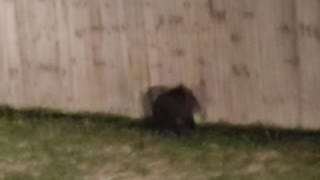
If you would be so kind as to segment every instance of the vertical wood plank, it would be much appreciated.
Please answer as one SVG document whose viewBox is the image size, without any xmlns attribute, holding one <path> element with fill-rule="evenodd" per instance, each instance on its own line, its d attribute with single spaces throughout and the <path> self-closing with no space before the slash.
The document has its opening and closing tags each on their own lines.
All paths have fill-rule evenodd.
<svg viewBox="0 0 320 180">
<path fill-rule="evenodd" d="M 120 58 L 116 61 L 119 65 L 117 76 L 122 79 L 119 82 L 119 86 L 117 87 L 118 97 L 120 101 L 119 109 L 122 115 L 123 114 L 128 114 L 133 115 L 134 104 L 133 91 L 131 88 L 133 84 L 132 83 L 132 75 L 130 70 L 129 57 L 129 49 L 128 35 L 127 37 L 128 31 L 128 26 L 129 26 L 126 15 L 126 1 L 124 0 L 119 0 L 116 7 L 117 11 L 116 18 L 117 16 L 118 26 L 119 28 L 114 31 L 117 33 L 119 39 L 120 47 L 118 53 L 118 57 Z"/>
<path fill-rule="evenodd" d="M 37 88 L 36 79 L 37 75 L 34 69 L 34 61 L 33 57 L 34 53 L 34 47 L 32 42 L 33 37 L 32 26 L 34 18 L 34 13 L 32 9 L 33 1 L 23 0 L 19 1 L 15 1 L 16 5 L 15 15 L 17 23 L 17 31 L 19 42 L 19 55 L 21 59 L 21 68 L 22 78 L 21 82 L 23 91 L 24 106 L 31 107 L 39 105 L 37 98 Z M 14 96 L 18 96 L 15 93 Z"/>
<path fill-rule="evenodd" d="M 301 83 L 302 101 L 301 107 L 302 115 L 300 120 L 301 122 L 301 128 L 310 129 L 320 129 L 320 123 L 319 119 L 320 115 L 320 98 L 319 94 L 320 90 L 320 73 L 319 69 L 320 65 L 320 2 L 317 0 L 310 0 L 308 1 L 296 1 L 297 18 L 297 22 L 296 26 L 298 35 L 297 49 L 299 54 L 293 63 L 301 70 Z"/>
<path fill-rule="evenodd" d="M 72 74 L 73 90 L 73 106 L 76 110 L 80 110 L 82 111 L 86 110 L 90 111 L 94 111 L 96 106 L 95 100 L 96 100 L 94 73 L 93 72 L 93 54 L 91 46 L 91 29 L 89 1 L 85 0 L 73 0 L 67 2 L 68 9 L 69 15 L 69 25 L 70 51 L 70 70 Z"/>
<path fill-rule="evenodd" d="M 179 38 L 177 34 L 177 27 L 181 25 L 181 14 L 175 11 L 177 4 L 173 1 L 165 0 L 163 1 L 145 1 L 146 5 L 147 4 L 145 17 L 146 19 L 147 37 L 148 43 L 150 82 L 151 85 L 164 85 L 171 86 L 180 83 L 182 79 L 179 66 L 180 66 L 179 57 L 174 54 L 181 53 L 182 49 L 179 46 Z"/>
<path fill-rule="evenodd" d="M 0 103 L 3 104 L 8 104 L 8 98 L 7 100 L 8 94 L 8 82 L 9 84 L 8 78 L 8 74 L 7 69 L 8 71 L 7 62 L 8 64 L 5 53 L 6 47 L 6 41 L 5 37 L 6 33 L 7 33 L 5 28 L 6 26 L 6 21 L 5 19 L 7 16 L 5 9 L 5 1 L 1 0 L 0 3 Z"/>
<path fill-rule="evenodd" d="M 74 96 L 73 92 L 74 90 L 72 74 L 72 66 L 71 61 L 72 63 L 71 54 L 71 45 L 69 33 L 70 13 L 67 1 L 62 0 L 54 1 L 54 6 L 56 22 L 57 44 L 56 50 L 59 66 L 60 87 L 59 94 L 61 103 L 60 107 L 66 111 L 70 111 L 74 109 Z"/>
<path fill-rule="evenodd" d="M 32 8 L 30 13 L 34 13 L 33 22 L 31 27 L 32 35 L 32 45 L 34 48 L 32 61 L 34 70 L 36 72 L 36 76 L 33 76 L 36 88 L 37 93 L 36 98 L 38 102 L 37 106 L 47 107 L 51 107 L 60 106 L 62 101 L 63 96 L 60 91 L 61 89 L 61 76 L 60 56 L 58 36 L 56 12 L 55 1 L 49 1 L 35 0 L 32 2 L 28 2 Z"/>
<path fill-rule="evenodd" d="M 1 26 L 2 32 L 2 39 L 4 44 L 2 46 L 2 57 L 3 65 L 8 69 L 2 73 L 5 73 L 3 78 L 6 82 L 4 92 L 8 92 L 5 96 L 5 102 L 15 107 L 19 107 L 23 106 L 24 101 L 23 100 L 24 96 L 23 91 L 22 70 L 22 66 L 19 53 L 19 45 L 18 30 L 16 18 L 16 1 L 2 1 L 2 22 L 3 26 Z"/>
<path fill-rule="evenodd" d="M 125 34 L 127 42 L 128 64 L 128 71 L 127 78 L 129 81 L 129 87 L 130 91 L 128 92 L 131 97 L 128 101 L 132 101 L 130 109 L 132 116 L 137 117 L 141 116 L 143 112 L 141 101 L 141 96 L 143 92 L 145 92 L 149 84 L 148 71 L 148 64 L 146 52 L 145 24 L 144 15 L 144 4 L 143 0 L 132 1 L 130 0 L 124 0 L 123 3 L 123 15 L 125 19 L 126 29 Z"/>
<path fill-rule="evenodd" d="M 129 86 L 128 71 L 124 63 L 128 61 L 126 49 L 125 44 L 123 44 L 123 40 L 126 38 L 124 32 L 126 28 L 125 27 L 124 20 L 120 19 L 119 14 L 119 10 L 124 6 L 116 0 L 106 0 L 101 2 L 101 22 L 103 29 L 101 53 L 101 64 L 103 65 L 103 69 L 101 69 L 101 76 L 104 85 L 106 106 L 106 111 L 114 113 L 124 114 L 128 113 L 132 102 L 130 100 L 128 92 L 130 92 Z"/>
<path fill-rule="evenodd" d="M 103 15 L 102 10 L 103 12 L 105 6 L 104 1 L 99 0 L 97 1 L 93 1 L 89 3 L 90 11 L 90 21 L 91 47 L 92 51 L 93 77 L 92 82 L 94 83 L 92 89 L 94 89 L 94 96 L 91 97 L 95 100 L 93 105 L 97 111 L 108 111 L 109 109 L 106 99 L 108 97 L 109 93 L 106 88 L 109 82 L 105 77 L 107 69 L 106 66 L 107 64 L 103 55 L 103 51 L 108 51 L 107 49 L 103 49 L 105 41 L 104 40 L 104 34 L 106 30 L 106 26 L 103 23 Z"/>
<path fill-rule="evenodd" d="M 159 23 L 162 24 L 162 20 L 159 20 L 158 15 L 156 11 L 157 4 L 152 0 L 143 0 L 144 8 L 145 33 L 146 41 L 146 54 L 148 66 L 149 85 L 151 86 L 155 86 L 156 85 L 161 84 L 160 79 L 160 74 L 158 73 L 160 66 L 158 62 L 160 53 L 159 47 L 157 43 L 158 35 L 156 30 L 159 25 Z"/>
<path fill-rule="evenodd" d="M 195 43 L 195 56 L 194 60 L 196 64 L 195 68 L 199 70 L 199 89 L 202 101 L 207 110 L 208 119 L 212 122 L 220 121 L 231 120 L 229 116 L 231 112 L 232 99 L 230 98 L 231 94 L 231 88 L 229 64 L 230 54 L 229 48 L 230 44 L 228 33 L 228 27 L 226 26 L 226 22 L 225 15 L 226 17 L 225 1 L 198 0 L 194 2 L 194 15 L 196 20 L 193 25 L 194 33 L 196 36 L 197 41 Z"/>
<path fill-rule="evenodd" d="M 178 7 L 177 1 L 164 0 L 158 2 L 159 14 L 158 20 L 160 24 L 159 25 L 157 30 L 159 34 L 158 44 L 162 52 L 159 60 L 160 70 L 159 72 L 161 77 L 161 83 L 166 85 L 171 86 L 178 84 L 182 82 L 181 65 L 181 54 L 184 53 L 184 49 L 181 46 L 181 41 L 180 37 L 178 33 L 182 33 L 179 30 L 182 24 L 183 18 L 181 15 L 180 9 Z M 161 26 L 161 21 L 163 22 Z"/>
</svg>

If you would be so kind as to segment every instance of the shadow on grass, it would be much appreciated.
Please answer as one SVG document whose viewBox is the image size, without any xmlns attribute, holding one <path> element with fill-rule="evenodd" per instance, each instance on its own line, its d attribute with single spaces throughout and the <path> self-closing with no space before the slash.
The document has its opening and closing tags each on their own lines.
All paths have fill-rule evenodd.
<svg viewBox="0 0 320 180">
<path fill-rule="evenodd" d="M 21 120 L 39 125 L 49 123 L 56 123 L 61 122 L 70 123 L 74 126 L 83 126 L 90 123 L 101 130 L 109 128 L 131 130 L 151 135 L 165 141 L 168 141 L 180 144 L 187 144 L 193 146 L 197 146 L 212 143 L 231 146 L 242 146 L 246 147 L 250 146 L 255 147 L 264 146 L 271 146 L 289 143 L 309 143 L 320 149 L 320 131 L 314 131 L 310 132 L 306 131 L 290 130 L 271 128 L 260 126 L 250 126 L 242 127 L 223 124 L 213 124 L 197 128 L 193 134 L 182 137 L 176 137 L 175 135 L 168 133 L 161 133 L 150 127 L 149 121 L 111 114 L 95 113 L 64 113 L 54 110 L 41 109 L 25 110 L 17 110 L 7 107 L 2 106 L 0 109 L 0 119 L 6 119 L 9 121 L 16 121 Z M 92 129 L 94 132 L 96 129 Z"/>
</svg>

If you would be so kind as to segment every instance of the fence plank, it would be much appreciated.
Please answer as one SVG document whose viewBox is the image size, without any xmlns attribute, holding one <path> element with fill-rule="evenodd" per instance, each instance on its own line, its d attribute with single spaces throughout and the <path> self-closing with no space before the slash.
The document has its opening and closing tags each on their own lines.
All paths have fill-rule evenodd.
<svg viewBox="0 0 320 180">
<path fill-rule="evenodd" d="M 65 110 L 74 110 L 74 100 L 73 93 L 74 89 L 72 77 L 71 50 L 71 45 L 69 33 L 70 29 L 69 27 L 70 19 L 70 14 L 67 1 L 62 0 L 53 1 L 54 11 L 56 22 L 56 37 L 57 39 L 56 50 L 58 61 L 59 73 L 58 77 L 60 81 L 59 84 L 60 88 L 57 92 L 64 92 L 60 94 L 61 101 L 60 106 Z"/>
<path fill-rule="evenodd" d="M 124 35 L 126 39 L 127 43 L 127 68 L 126 72 L 122 72 L 125 74 L 129 84 L 128 83 L 129 90 L 128 92 L 129 96 L 126 103 L 130 104 L 129 105 L 130 113 L 132 116 L 139 117 L 143 112 L 142 106 L 136 106 L 136 104 L 140 104 L 142 96 L 148 87 L 149 83 L 148 61 L 146 52 L 147 44 L 145 33 L 145 26 L 144 9 L 145 5 L 143 0 L 138 0 L 134 1 L 128 0 L 124 0 L 120 11 L 123 11 L 122 17 L 125 25 L 124 27 L 125 33 Z"/>
<path fill-rule="evenodd" d="M 197 68 L 199 72 L 199 90 L 201 95 L 202 103 L 205 105 L 209 119 L 214 122 L 222 120 L 227 120 L 231 110 L 231 88 L 228 58 L 229 60 L 230 53 L 228 49 L 230 45 L 228 38 L 228 30 L 226 26 L 225 13 L 225 1 L 214 1 L 200 0 L 195 2 L 194 3 L 194 15 L 196 20 L 194 23 L 194 34 L 196 34 L 195 60 Z"/>
<path fill-rule="evenodd" d="M 37 106 L 36 97 L 37 92 L 34 77 L 35 72 L 32 65 L 34 50 L 34 46 L 31 44 L 32 40 L 31 24 L 33 20 L 34 14 L 30 10 L 33 1 L 24 0 L 19 1 L 15 1 L 16 9 L 15 13 L 18 39 L 19 43 L 19 55 L 21 59 L 21 65 L 20 69 L 22 78 L 21 83 L 22 87 L 20 89 L 24 91 L 23 97 L 20 98 L 24 100 L 24 106 Z M 13 93 L 13 96 L 20 96 L 18 95 Z"/>
<path fill-rule="evenodd" d="M 52 106 L 59 106 L 61 102 L 62 97 L 60 91 L 61 85 L 60 76 L 61 72 L 60 61 L 59 44 L 57 36 L 57 21 L 56 16 L 55 5 L 54 1 L 50 1 L 34 0 L 35 1 L 30 1 L 31 5 L 30 13 L 33 13 L 33 20 L 31 26 L 32 37 L 30 45 L 34 47 L 33 56 L 30 62 L 32 62 L 33 69 L 36 74 L 33 78 L 37 91 L 35 98 L 37 101 L 37 106 L 51 107 Z"/>
<path fill-rule="evenodd" d="M 6 41 L 5 36 L 7 33 L 5 27 L 7 27 L 5 18 L 7 17 L 5 9 L 5 1 L 1 0 L 0 3 L 0 102 L 4 104 L 8 104 L 7 95 L 8 97 L 8 87 L 7 89 L 8 81 L 8 74 L 7 69 L 8 71 L 7 63 L 6 54 L 5 56 L 6 45 Z"/>
<path fill-rule="evenodd" d="M 307 129 L 311 129 L 320 128 L 320 123 L 319 119 L 320 115 L 320 98 L 319 94 L 320 90 L 320 73 L 319 69 L 320 65 L 320 3 L 318 0 L 300 1 L 296 0 L 297 15 L 298 40 L 297 49 L 299 55 L 295 61 L 295 65 L 300 69 L 301 73 L 302 99 L 302 109 L 301 126 Z"/>
<path fill-rule="evenodd" d="M 90 22 L 88 2 L 83 0 L 74 0 L 70 1 L 67 1 L 68 12 L 69 14 L 68 18 L 69 26 L 69 35 L 71 45 L 70 48 L 70 70 L 72 74 L 73 96 L 73 100 L 74 108 L 79 110 L 86 109 L 91 109 L 93 104 L 94 95 L 93 88 L 93 83 L 91 74 L 92 70 L 92 55 L 90 45 Z"/>
<path fill-rule="evenodd" d="M 16 13 L 17 13 L 15 1 L 2 1 L 1 4 L 2 22 L 1 20 L 2 27 L 1 25 L 2 32 L 1 36 L 2 42 L 2 63 L 7 69 L 3 71 L 3 77 L 4 83 L 8 83 L 2 87 L 4 92 L 7 92 L 4 99 L 5 103 L 9 103 L 11 105 L 19 107 L 23 105 L 24 101 L 23 100 L 24 96 L 22 76 L 22 66 L 19 51 L 19 47 L 18 28 L 16 22 Z"/>
<path fill-rule="evenodd" d="M 104 94 L 102 99 L 105 101 L 105 106 L 106 111 L 116 113 L 123 114 L 127 113 L 130 114 L 130 109 L 131 101 L 127 98 L 131 96 L 128 94 L 129 90 L 128 80 L 126 74 L 128 71 L 126 68 L 126 63 L 128 60 L 124 55 L 126 54 L 125 49 L 126 49 L 123 45 L 123 39 L 125 40 L 124 28 L 124 23 L 120 20 L 119 11 L 123 7 L 119 1 L 113 0 L 108 0 L 106 1 L 101 1 L 100 3 L 101 7 L 100 12 L 101 10 L 101 27 L 94 25 L 93 26 L 96 31 L 102 30 L 101 39 L 101 50 L 96 51 L 96 53 L 100 51 L 100 55 L 96 57 L 102 57 L 95 60 L 96 72 L 96 77 L 100 77 L 98 83 L 102 83 L 103 91 Z"/>
</svg>

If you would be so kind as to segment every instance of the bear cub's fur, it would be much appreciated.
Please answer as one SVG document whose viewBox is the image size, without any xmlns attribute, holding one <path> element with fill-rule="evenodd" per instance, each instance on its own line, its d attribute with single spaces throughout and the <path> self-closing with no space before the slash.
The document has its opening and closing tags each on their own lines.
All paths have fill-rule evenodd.
<svg viewBox="0 0 320 180">
<path fill-rule="evenodd" d="M 155 100 L 152 105 L 152 117 L 155 127 L 161 130 L 164 130 L 172 132 L 178 135 L 188 134 L 195 129 L 195 123 L 193 115 L 194 113 L 202 111 L 199 103 L 192 91 L 183 85 L 178 85 L 178 86 L 168 90 L 158 96 Z"/>
</svg>

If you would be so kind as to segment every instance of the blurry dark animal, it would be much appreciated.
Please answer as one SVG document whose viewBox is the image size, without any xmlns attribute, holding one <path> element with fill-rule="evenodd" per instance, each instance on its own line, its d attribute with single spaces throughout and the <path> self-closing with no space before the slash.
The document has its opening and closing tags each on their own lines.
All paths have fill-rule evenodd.
<svg viewBox="0 0 320 180">
<path fill-rule="evenodd" d="M 192 91 L 183 85 L 178 85 L 178 86 L 168 90 L 158 96 L 155 100 L 152 106 L 152 114 L 153 126 L 162 130 L 166 130 L 174 133 L 178 135 L 188 134 L 195 129 L 195 124 L 193 116 L 194 113 L 202 113 L 202 109 L 198 101 L 194 95 Z"/>
<path fill-rule="evenodd" d="M 146 120 L 150 120 L 152 117 L 152 104 L 154 103 L 158 96 L 170 89 L 168 87 L 159 85 L 160 86 L 152 86 L 148 88 L 146 92 L 143 93 L 141 97 L 142 97 L 141 102 L 142 100 L 143 110 L 143 115 L 145 119 Z"/>
</svg>

